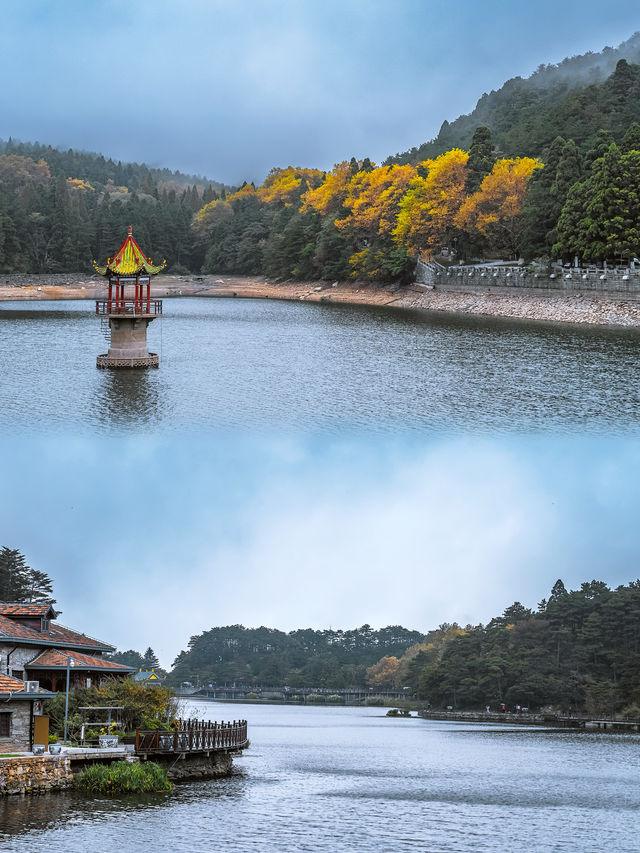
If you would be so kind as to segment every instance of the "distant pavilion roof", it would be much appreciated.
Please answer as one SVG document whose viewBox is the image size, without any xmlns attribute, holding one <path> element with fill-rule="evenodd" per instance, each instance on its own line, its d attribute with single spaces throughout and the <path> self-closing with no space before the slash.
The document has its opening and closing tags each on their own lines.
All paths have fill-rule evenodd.
<svg viewBox="0 0 640 853">
<path fill-rule="evenodd" d="M 113 258 L 108 258 L 106 265 L 101 266 L 94 260 L 94 268 L 100 275 L 109 277 L 134 276 L 144 273 L 154 275 L 160 272 L 166 265 L 166 259 L 159 265 L 154 265 L 150 259 L 145 256 L 132 234 L 132 226 L 128 226 L 128 234 L 119 250 Z"/>
</svg>

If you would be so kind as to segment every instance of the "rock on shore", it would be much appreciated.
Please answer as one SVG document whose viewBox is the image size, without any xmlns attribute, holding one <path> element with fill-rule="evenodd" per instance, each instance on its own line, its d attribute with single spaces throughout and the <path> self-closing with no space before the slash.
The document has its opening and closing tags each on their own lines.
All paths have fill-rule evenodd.
<svg viewBox="0 0 640 853">
<path fill-rule="evenodd" d="M 525 292 L 462 291 L 427 289 L 417 284 L 405 287 L 357 282 L 273 282 L 260 277 L 201 275 L 162 275 L 153 280 L 152 295 L 157 298 L 179 296 L 265 298 L 382 306 L 464 314 L 555 322 L 632 327 L 640 327 L 640 301 L 616 293 L 592 295 L 544 290 L 536 293 L 529 289 Z M 106 281 L 97 275 L 67 274 L 29 275 L 0 275 L 0 300 L 84 299 L 105 298 Z"/>
</svg>

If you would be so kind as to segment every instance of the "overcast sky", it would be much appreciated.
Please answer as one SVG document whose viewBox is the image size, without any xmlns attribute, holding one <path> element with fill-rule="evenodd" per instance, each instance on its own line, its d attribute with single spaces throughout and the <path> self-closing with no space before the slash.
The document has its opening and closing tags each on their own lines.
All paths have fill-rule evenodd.
<svg viewBox="0 0 640 853">
<path fill-rule="evenodd" d="M 213 435 L 5 438 L 0 444 L 0 543 L 23 550 L 29 563 L 53 576 L 63 623 L 125 648 L 153 647 L 167 666 L 193 635 L 216 625 L 240 624 L 284 629 L 400 625 L 426 631 L 444 621 L 485 622 L 518 599 L 533 609 L 560 576 L 572 589 L 595 577 L 614 586 L 638 578 L 640 557 L 636 518 L 640 495 L 638 440 L 558 437 L 419 437 L 407 434 L 394 439 L 356 434 L 330 439 L 325 435 L 262 435 L 217 432 Z"/>
<path fill-rule="evenodd" d="M 636 0 L 500 0 L 267 0 L 24 0 L 3 3 L 0 33 L 0 136 L 95 151 L 123 160 L 134 160 L 200 174 L 235 185 L 244 179 L 261 181 L 270 167 L 291 165 L 327 167 L 352 155 L 380 160 L 435 136 L 442 121 L 472 110 L 478 98 L 514 75 L 528 76 L 540 63 L 557 62 L 566 56 L 617 45 L 640 28 L 640 9 Z"/>
</svg>

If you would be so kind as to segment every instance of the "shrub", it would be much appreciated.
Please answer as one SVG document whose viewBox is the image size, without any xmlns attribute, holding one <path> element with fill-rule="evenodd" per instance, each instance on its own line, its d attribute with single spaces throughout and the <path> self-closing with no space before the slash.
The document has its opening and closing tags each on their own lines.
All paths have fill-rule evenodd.
<svg viewBox="0 0 640 853">
<path fill-rule="evenodd" d="M 119 761 L 108 765 L 98 764 L 88 767 L 75 776 L 75 787 L 89 793 L 112 794 L 144 793 L 170 791 L 172 786 L 168 778 L 166 770 L 155 762 L 133 763 L 125 761 Z"/>
<path fill-rule="evenodd" d="M 259 694 L 253 691 L 249 692 L 245 695 L 245 699 L 251 700 L 255 700 L 259 699 Z"/>
<path fill-rule="evenodd" d="M 307 703 L 324 703 L 325 699 L 324 695 L 320 694 L 307 694 Z"/>
<path fill-rule="evenodd" d="M 332 694 L 326 697 L 326 703 L 337 704 L 343 704 L 344 701 L 342 696 L 338 694 Z"/>
<path fill-rule="evenodd" d="M 368 706 L 380 707 L 384 706 L 384 698 L 372 696 L 365 699 L 365 705 Z"/>
</svg>

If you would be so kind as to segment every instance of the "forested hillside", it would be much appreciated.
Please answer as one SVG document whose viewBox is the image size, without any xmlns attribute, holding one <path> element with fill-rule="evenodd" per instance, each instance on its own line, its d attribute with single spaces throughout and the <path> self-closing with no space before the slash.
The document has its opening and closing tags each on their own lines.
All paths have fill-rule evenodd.
<svg viewBox="0 0 640 853">
<path fill-rule="evenodd" d="M 382 660 L 368 672 L 370 683 L 409 686 L 434 707 L 477 709 L 502 703 L 539 708 L 549 705 L 567 712 L 584 712 L 595 715 L 621 713 L 640 718 L 640 580 L 612 590 L 603 581 L 584 582 L 578 590 L 569 591 L 559 579 L 547 599 L 540 602 L 535 612 L 516 602 L 486 625 L 469 626 L 445 625 L 397 660 Z"/>
<path fill-rule="evenodd" d="M 498 90 L 481 96 L 472 112 L 449 122 L 445 120 L 436 138 L 387 159 L 384 164 L 418 163 L 422 160 L 436 156 L 453 147 L 468 148 L 475 130 L 479 125 L 489 126 L 498 152 L 507 156 L 540 156 L 557 135 L 570 138 L 582 145 L 601 128 L 609 131 L 618 142 L 631 122 L 640 120 L 640 102 L 637 89 L 628 97 L 609 79 L 620 60 L 635 64 L 640 64 L 640 33 L 636 33 L 616 49 L 607 46 L 601 53 L 589 53 L 564 59 L 556 65 L 542 65 L 528 78 L 515 77 L 509 80 Z"/>
<path fill-rule="evenodd" d="M 272 169 L 261 186 L 245 183 L 236 191 L 143 165 L 115 163 L 100 156 L 7 142 L 0 156 L 0 273 L 90 271 L 92 258 L 104 261 L 121 243 L 129 223 L 143 248 L 156 260 L 168 259 L 167 272 L 264 275 L 273 279 L 374 281 L 408 283 L 413 279 L 416 258 L 441 257 L 445 262 L 484 259 L 570 261 L 576 256 L 588 262 L 630 263 L 640 250 L 640 67 L 621 58 L 606 81 L 579 88 L 572 71 L 582 67 L 582 79 L 608 70 L 616 52 L 611 50 L 600 64 L 569 60 L 567 69 L 540 69 L 540 80 L 555 80 L 566 92 L 554 101 L 538 84 L 520 99 L 509 96 L 499 110 L 495 97 L 485 116 L 489 124 L 474 125 L 482 113 L 477 113 L 462 136 L 441 134 L 442 147 L 416 149 L 398 162 L 378 167 L 367 158 L 340 162 L 329 171 L 291 166 Z M 539 100 L 526 110 L 517 104 L 530 102 L 532 91 Z M 640 51 L 640 36 L 626 44 Z M 456 138 L 468 140 L 449 148 Z"/>
<path fill-rule="evenodd" d="M 301 629 L 288 633 L 264 627 L 252 629 L 239 625 L 214 628 L 191 638 L 187 650 L 180 653 L 176 659 L 170 678 L 175 685 L 183 681 L 199 681 L 221 684 L 232 682 L 259 685 L 278 685 L 340 688 L 364 683 L 365 669 L 384 655 L 398 655 L 422 639 L 421 633 L 396 626 L 392 626 L 376 631 L 365 625 L 360 628 L 346 631 Z"/>
<path fill-rule="evenodd" d="M 136 236 L 150 255 L 169 259 L 169 266 L 178 269 L 191 265 L 190 223 L 195 212 L 204 204 L 226 194 L 222 184 L 164 169 L 151 169 L 143 164 L 115 162 L 100 155 L 10 141 L 0 144 L 0 272 L 69 272 L 90 271 L 92 258 L 104 260 L 121 244 L 128 225 L 134 223 Z"/>
</svg>

